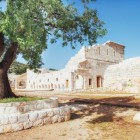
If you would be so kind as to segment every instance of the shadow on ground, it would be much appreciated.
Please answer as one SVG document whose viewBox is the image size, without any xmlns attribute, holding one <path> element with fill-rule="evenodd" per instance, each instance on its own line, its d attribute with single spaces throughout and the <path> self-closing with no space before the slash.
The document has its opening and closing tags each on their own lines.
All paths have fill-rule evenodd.
<svg viewBox="0 0 140 140">
<path fill-rule="evenodd" d="M 128 115 L 127 114 L 128 109 L 132 108 L 135 111 L 139 111 L 140 109 L 140 102 L 136 101 L 134 97 L 109 97 L 111 98 L 93 99 L 88 99 L 74 98 L 69 101 L 70 102 L 64 103 L 68 105 L 77 104 L 85 104 L 89 106 L 89 108 L 72 114 L 71 119 L 78 119 L 83 118 L 83 117 L 92 115 L 93 113 L 97 115 L 98 117 L 91 119 L 93 120 L 88 121 L 88 123 L 92 123 L 93 124 L 97 123 L 110 122 L 118 122 L 123 121 L 124 117 Z M 117 112 L 118 113 L 123 115 L 120 117 L 116 116 Z M 60 104 L 63 105 L 65 104 Z"/>
</svg>

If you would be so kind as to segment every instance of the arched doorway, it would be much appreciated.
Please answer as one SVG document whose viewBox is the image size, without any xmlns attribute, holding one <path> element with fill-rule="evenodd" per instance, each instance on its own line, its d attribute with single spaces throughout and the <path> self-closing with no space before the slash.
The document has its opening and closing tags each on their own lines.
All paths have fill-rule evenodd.
<svg viewBox="0 0 140 140">
<path fill-rule="evenodd" d="M 83 77 L 81 75 L 77 75 L 76 77 L 75 75 L 75 81 L 74 85 L 75 89 L 83 89 Z"/>
</svg>

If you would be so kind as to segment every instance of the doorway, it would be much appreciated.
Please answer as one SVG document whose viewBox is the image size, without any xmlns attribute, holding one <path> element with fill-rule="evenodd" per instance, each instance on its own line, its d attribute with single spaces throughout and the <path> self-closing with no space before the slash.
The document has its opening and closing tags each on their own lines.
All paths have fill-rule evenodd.
<svg viewBox="0 0 140 140">
<path fill-rule="evenodd" d="M 97 76 L 97 88 L 102 87 L 102 85 L 103 81 L 101 76 Z"/>
</svg>

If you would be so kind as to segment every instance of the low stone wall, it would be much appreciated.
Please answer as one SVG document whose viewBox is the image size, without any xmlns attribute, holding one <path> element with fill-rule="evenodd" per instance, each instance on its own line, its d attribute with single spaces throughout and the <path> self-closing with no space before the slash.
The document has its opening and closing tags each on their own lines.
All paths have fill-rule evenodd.
<svg viewBox="0 0 140 140">
<path fill-rule="evenodd" d="M 38 101 L 27 102 L 19 103 L 1 103 L 0 106 L 1 114 L 3 115 L 0 115 L 0 133 L 11 132 L 27 129 L 32 127 L 41 125 L 54 123 L 59 122 L 68 121 L 70 118 L 71 113 L 70 107 L 57 107 L 58 105 L 58 101 L 56 100 L 40 100 Z"/>
<path fill-rule="evenodd" d="M 10 114 L 25 113 L 31 111 L 35 111 L 43 109 L 53 108 L 58 107 L 58 100 L 54 100 L 48 99 L 46 100 L 40 100 L 34 101 L 22 102 L 18 102 L 4 103 L 0 103 L 0 114 Z"/>
</svg>

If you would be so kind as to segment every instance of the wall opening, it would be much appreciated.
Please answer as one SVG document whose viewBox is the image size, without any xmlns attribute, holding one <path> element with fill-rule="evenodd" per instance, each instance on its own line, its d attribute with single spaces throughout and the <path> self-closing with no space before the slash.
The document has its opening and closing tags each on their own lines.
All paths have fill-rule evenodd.
<svg viewBox="0 0 140 140">
<path fill-rule="evenodd" d="M 92 79 L 89 79 L 89 86 L 91 89 L 92 85 Z"/>
<path fill-rule="evenodd" d="M 108 48 L 107 50 L 107 56 L 109 53 Z"/>
<path fill-rule="evenodd" d="M 66 80 L 66 88 L 69 88 L 69 80 Z"/>
<path fill-rule="evenodd" d="M 97 76 L 97 88 L 102 87 L 103 80 L 101 76 Z"/>
</svg>

